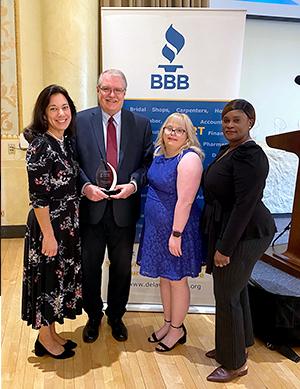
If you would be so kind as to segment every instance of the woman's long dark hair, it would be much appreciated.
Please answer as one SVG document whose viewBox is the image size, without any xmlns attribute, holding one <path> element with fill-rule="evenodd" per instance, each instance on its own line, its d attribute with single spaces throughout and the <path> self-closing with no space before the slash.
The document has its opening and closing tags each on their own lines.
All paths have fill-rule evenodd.
<svg viewBox="0 0 300 389">
<path fill-rule="evenodd" d="M 70 136 L 74 133 L 75 125 L 76 108 L 66 89 L 58 85 L 53 84 L 48 86 L 41 91 L 38 97 L 34 107 L 33 113 L 33 117 L 32 121 L 30 125 L 24 129 L 24 137 L 30 144 L 34 138 L 40 134 L 44 134 L 48 129 L 48 123 L 45 117 L 46 113 L 46 109 L 49 104 L 51 96 L 57 94 L 62 94 L 66 99 L 69 105 L 71 112 L 71 121 L 68 127 L 65 131 L 65 135 Z"/>
</svg>

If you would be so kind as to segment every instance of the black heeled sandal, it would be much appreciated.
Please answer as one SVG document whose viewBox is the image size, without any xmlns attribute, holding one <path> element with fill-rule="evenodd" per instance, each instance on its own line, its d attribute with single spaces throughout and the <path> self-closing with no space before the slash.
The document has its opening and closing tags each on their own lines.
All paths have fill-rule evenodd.
<svg viewBox="0 0 300 389">
<path fill-rule="evenodd" d="M 69 349 L 64 349 L 64 351 L 60 354 L 57 355 L 53 354 L 44 347 L 40 342 L 38 338 L 37 337 L 34 348 L 35 354 L 35 355 L 39 357 L 46 355 L 48 355 L 54 358 L 55 359 L 66 359 L 74 356 L 75 354 L 75 352 L 73 350 Z"/>
<path fill-rule="evenodd" d="M 161 341 L 164 337 L 163 337 L 159 339 L 157 337 L 154 331 L 149 338 L 148 336 L 148 342 L 152 343 L 156 343 Z M 165 323 L 171 323 L 171 320 L 168 320 L 164 319 Z"/>
<path fill-rule="evenodd" d="M 178 329 L 182 328 L 184 333 L 183 335 L 173 346 L 169 347 L 162 342 L 159 342 L 158 344 L 161 348 L 156 347 L 155 350 L 158 352 L 168 352 L 175 348 L 178 344 L 182 344 L 186 343 L 187 333 L 187 331 L 183 323 L 181 325 L 177 327 L 170 324 L 171 327 L 177 329 Z"/>
</svg>

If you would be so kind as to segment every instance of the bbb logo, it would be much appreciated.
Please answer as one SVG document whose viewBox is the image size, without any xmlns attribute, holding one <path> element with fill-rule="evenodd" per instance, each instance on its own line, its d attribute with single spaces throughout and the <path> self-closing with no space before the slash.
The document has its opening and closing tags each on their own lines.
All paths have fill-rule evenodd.
<svg viewBox="0 0 300 389">
<path fill-rule="evenodd" d="M 189 88 L 189 79 L 188 75 L 182 74 L 173 74 L 179 69 L 184 67 L 181 65 L 176 65 L 172 63 L 183 47 L 185 43 L 185 37 L 175 29 L 172 24 L 171 24 L 167 30 L 165 35 L 167 42 L 162 50 L 163 56 L 171 63 L 168 65 L 159 65 L 158 68 L 163 68 L 166 73 L 162 75 L 160 74 L 151 74 L 151 89 L 164 89 L 168 90 L 177 89 L 183 90 Z"/>
</svg>

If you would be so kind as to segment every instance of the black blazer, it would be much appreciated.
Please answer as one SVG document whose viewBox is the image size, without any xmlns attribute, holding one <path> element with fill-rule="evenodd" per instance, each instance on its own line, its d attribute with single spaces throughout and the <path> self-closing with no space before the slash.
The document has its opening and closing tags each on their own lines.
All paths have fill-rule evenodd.
<svg viewBox="0 0 300 389">
<path fill-rule="evenodd" d="M 133 179 L 137 182 L 138 191 L 127 199 L 113 200 L 108 200 L 113 202 L 113 212 L 115 220 L 118 226 L 123 227 L 136 223 L 140 213 L 140 189 L 145 185 L 147 171 L 152 161 L 153 155 L 153 150 L 152 133 L 150 123 L 148 119 L 133 113 L 122 108 L 121 115 L 121 133 L 119 157 L 119 161 L 117 169 L 118 180 L 117 184 L 127 184 Z M 79 184 L 80 190 L 84 184 L 88 182 L 96 184 L 95 178 L 97 169 L 99 167 L 101 159 L 106 160 L 106 154 L 103 131 L 102 116 L 102 112 L 99 106 L 79 112 L 76 117 L 76 133 L 74 139 L 74 146 L 76 157 L 79 163 L 80 169 Z M 97 224 L 101 219 L 103 215 L 107 204 L 107 200 L 102 200 L 98 202 L 90 201 L 84 196 L 81 201 L 80 216 L 81 221 L 92 224 Z"/>
<path fill-rule="evenodd" d="M 204 219 L 204 230 L 208 234 L 209 264 L 211 266 L 215 251 L 218 250 L 224 255 L 231 256 L 239 241 L 242 240 L 254 239 L 272 235 L 276 230 L 274 221 L 269 211 L 262 202 L 263 192 L 269 168 L 267 157 L 261 148 L 253 140 L 241 145 L 220 159 L 219 159 L 227 150 L 229 146 L 222 146 L 214 162 L 205 171 L 203 177 L 203 182 L 205 205 L 203 217 Z"/>
</svg>

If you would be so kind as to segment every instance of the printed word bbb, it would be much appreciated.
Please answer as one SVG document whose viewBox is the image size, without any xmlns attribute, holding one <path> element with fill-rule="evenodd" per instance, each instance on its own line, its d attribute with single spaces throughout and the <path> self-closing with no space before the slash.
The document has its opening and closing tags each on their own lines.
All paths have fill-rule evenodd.
<svg viewBox="0 0 300 389">
<path fill-rule="evenodd" d="M 170 90 L 175 89 L 180 89 L 184 90 L 189 88 L 189 77 L 186 75 L 179 74 L 181 75 L 166 74 L 162 75 L 158 74 L 152 74 L 151 77 L 151 89 L 166 89 Z"/>
</svg>

